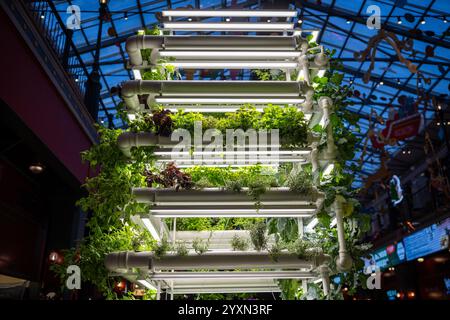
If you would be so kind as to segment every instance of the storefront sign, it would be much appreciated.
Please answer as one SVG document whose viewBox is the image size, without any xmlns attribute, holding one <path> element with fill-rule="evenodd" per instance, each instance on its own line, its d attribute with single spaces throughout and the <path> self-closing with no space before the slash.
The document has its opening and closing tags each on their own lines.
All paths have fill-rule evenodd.
<svg viewBox="0 0 450 320">
<path fill-rule="evenodd" d="M 401 263 L 405 261 L 405 251 L 404 246 L 402 242 L 398 242 L 381 248 L 373 252 L 370 259 L 365 259 L 365 266 L 366 268 L 370 266 L 376 266 L 383 270 Z"/>
<path fill-rule="evenodd" d="M 405 237 L 403 241 L 405 246 L 407 260 L 409 261 L 434 253 L 449 247 L 450 223 L 450 218 L 445 220 L 438 224 L 434 224 L 426 228 L 421 230 L 414 233 L 409 236 Z"/>
</svg>

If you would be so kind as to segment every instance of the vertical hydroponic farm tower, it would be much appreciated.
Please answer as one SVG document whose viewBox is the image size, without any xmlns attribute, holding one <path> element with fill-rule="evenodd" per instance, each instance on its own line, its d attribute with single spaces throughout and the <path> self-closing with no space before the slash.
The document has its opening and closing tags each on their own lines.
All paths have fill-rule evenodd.
<svg viewBox="0 0 450 320">
<path fill-rule="evenodd" d="M 295 28 L 296 11 L 169 10 L 162 12 L 163 22 L 160 35 L 139 35 L 129 38 L 126 45 L 130 60 L 128 66 L 133 69 L 136 80 L 124 82 L 120 91 L 131 120 L 134 115 L 150 112 L 156 104 L 174 112 L 180 110 L 212 113 L 231 112 L 249 102 L 262 111 L 268 104 L 296 106 L 304 112 L 311 127 L 318 123 L 327 125 L 332 106 L 331 99 L 324 97 L 315 102 L 311 78 L 323 74 L 328 66 L 328 60 L 321 47 L 311 50 L 305 37 L 316 32 L 307 32 Z M 212 217 L 286 217 L 298 219 L 299 235 L 303 236 L 304 226 L 312 220 L 322 205 L 323 195 L 318 191 L 303 195 L 284 188 L 272 188 L 261 196 L 259 208 L 255 208 L 254 200 L 244 192 L 238 193 L 219 188 L 183 190 L 146 188 L 135 188 L 133 192 L 138 202 L 151 204 L 150 212 L 138 213 L 132 218 L 137 224 L 146 229 L 159 241 L 164 237 L 172 241 L 182 240 L 190 244 L 194 238 L 209 238 L 210 246 L 206 253 L 200 254 L 190 251 L 187 256 L 179 256 L 173 251 L 158 259 L 150 252 L 117 252 L 107 255 L 106 264 L 112 275 L 120 275 L 134 282 L 173 294 L 209 293 L 279 292 L 277 279 L 302 279 L 306 281 L 322 281 L 325 293 L 329 290 L 329 257 L 321 253 L 309 261 L 282 251 L 275 262 L 266 251 L 231 251 L 230 241 L 235 234 L 248 239 L 250 233 L 245 230 L 215 231 L 183 231 L 169 230 L 164 218 Z M 140 71 L 155 68 L 162 61 L 178 69 L 212 70 L 239 70 L 267 69 L 285 73 L 285 81 L 234 80 L 231 75 L 221 81 L 199 80 L 140 80 Z M 295 170 L 301 170 L 302 164 L 311 163 L 315 174 L 334 161 L 335 147 L 329 125 L 327 149 L 318 152 L 315 136 L 310 134 L 310 148 L 294 150 L 274 149 L 281 163 L 292 162 Z M 155 154 L 161 164 L 178 160 L 171 157 L 170 148 L 175 144 L 167 137 L 161 137 L 148 132 L 132 133 L 127 131 L 119 139 L 119 144 L 124 153 L 131 157 L 131 147 L 153 146 L 157 148 Z M 338 231 L 342 236 L 342 217 L 337 215 Z M 190 163 L 184 159 L 180 167 L 199 164 L 194 160 Z M 151 56 L 143 58 L 143 49 L 151 49 Z M 202 153 L 202 150 L 194 149 L 194 153 Z"/>
</svg>

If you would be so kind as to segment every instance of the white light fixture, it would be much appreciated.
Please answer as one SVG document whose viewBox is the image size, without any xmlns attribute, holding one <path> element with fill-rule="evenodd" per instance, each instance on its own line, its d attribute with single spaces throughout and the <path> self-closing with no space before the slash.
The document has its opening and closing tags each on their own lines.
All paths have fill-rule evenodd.
<svg viewBox="0 0 450 320">
<path fill-rule="evenodd" d="M 177 68 L 192 69 L 296 69 L 299 65 L 295 62 L 288 62 L 290 61 L 282 62 L 268 62 L 264 61 L 258 62 L 233 62 L 229 61 L 225 62 L 201 61 L 203 62 L 197 61 L 199 62 L 170 62 L 167 64 Z"/>
<path fill-rule="evenodd" d="M 132 70 L 133 74 L 135 80 L 142 80 L 142 78 L 140 70 L 136 69 L 134 69 Z"/>
<path fill-rule="evenodd" d="M 165 218 L 175 218 L 173 217 L 181 218 L 204 217 L 212 218 L 229 217 L 243 217 L 247 218 L 270 217 L 309 217 L 317 211 L 313 208 L 307 209 L 306 208 L 300 209 L 226 209 L 165 209 L 156 207 L 151 209 L 151 213 L 154 217 Z"/>
<path fill-rule="evenodd" d="M 162 12 L 162 16 L 167 17 L 295 17 L 298 13 L 295 11 L 283 11 L 261 10 L 256 11 L 252 10 L 164 10 Z"/>
<path fill-rule="evenodd" d="M 174 152 L 169 150 L 167 151 L 158 151 L 154 152 L 154 155 L 159 156 L 168 156 L 176 154 L 176 155 L 183 156 L 196 155 L 200 156 L 211 155 L 262 155 L 266 156 L 273 155 L 280 155 L 280 156 L 284 155 L 293 156 L 308 155 L 312 152 L 309 150 L 272 150 L 262 151 L 258 150 L 236 151 L 210 151 L 186 152 Z M 273 145 L 269 147 L 274 147 Z"/>
<path fill-rule="evenodd" d="M 325 177 L 329 177 L 334 169 L 334 163 L 331 163 L 327 165 L 323 172 L 323 176 Z"/>
<path fill-rule="evenodd" d="M 194 58 L 241 58 L 263 58 L 267 59 L 278 58 L 282 59 L 295 58 L 300 57 L 301 52 L 297 51 L 235 51 L 222 51 L 218 50 L 202 51 L 188 51 L 182 50 L 178 51 L 174 50 L 165 50 L 159 52 L 160 57 L 187 58 L 191 59 Z"/>
<path fill-rule="evenodd" d="M 185 112 L 192 112 L 215 113 L 220 113 L 233 112 L 237 110 L 243 106 L 241 105 L 232 106 L 228 105 L 225 107 L 218 105 L 205 106 L 185 105 L 178 105 L 174 106 L 170 105 L 165 108 L 173 112 L 178 112 L 176 111 L 182 110 Z M 264 107 L 255 107 L 256 111 L 260 112 L 264 112 Z"/>
<path fill-rule="evenodd" d="M 420 22 L 423 26 L 426 22 L 425 19 L 422 18 L 420 21 Z"/>
<path fill-rule="evenodd" d="M 306 227 L 305 232 L 309 233 L 313 232 L 315 227 L 318 223 L 319 222 L 317 218 L 313 218 L 308 224 Z"/>
<path fill-rule="evenodd" d="M 169 281 L 173 280 L 198 279 L 241 279 L 239 280 L 252 279 L 308 279 L 315 276 L 309 272 L 297 271 L 245 271 L 241 272 L 237 271 L 233 272 L 218 272 L 211 271 L 207 272 L 157 272 L 148 276 L 153 280 L 164 280 Z"/>
<path fill-rule="evenodd" d="M 321 68 L 318 72 L 317 76 L 321 78 L 325 76 L 326 70 L 322 69 Z"/>
<path fill-rule="evenodd" d="M 38 174 L 42 173 L 45 169 L 45 168 L 41 163 L 37 162 L 38 163 L 34 163 L 29 166 L 29 170 L 34 174 Z"/>
<path fill-rule="evenodd" d="M 146 280 L 137 280 L 139 284 L 140 284 L 148 289 L 152 290 L 156 290 L 158 289 L 151 284 L 151 283 Z"/>
<path fill-rule="evenodd" d="M 146 218 L 142 218 L 141 220 L 142 222 L 148 230 L 152 236 L 156 241 L 161 241 L 161 238 L 158 231 L 157 231 L 152 223 L 151 223 L 150 219 Z"/>
<path fill-rule="evenodd" d="M 333 218 L 330 224 L 330 227 L 334 227 L 337 223 L 337 219 L 335 218 Z"/>
<path fill-rule="evenodd" d="M 218 31 L 280 31 L 293 30 L 294 26 L 292 23 L 247 23 L 243 22 L 239 23 L 238 22 L 226 23 L 209 23 L 187 22 L 167 22 L 163 24 L 163 29 L 178 30 L 201 31 L 205 30 Z"/>
<path fill-rule="evenodd" d="M 165 202 L 157 201 L 152 204 L 159 206 L 177 206 L 184 207 L 188 204 L 192 206 L 209 206 L 212 204 L 216 206 L 235 206 L 239 205 L 244 206 L 249 206 L 254 205 L 254 201 L 232 201 L 222 202 L 218 201 L 210 202 L 197 202 L 189 201 L 188 203 L 185 201 L 175 201 Z M 310 203 L 307 201 L 262 201 L 260 205 L 276 205 L 280 206 L 293 205 L 291 206 L 298 205 L 307 205 Z"/>
<path fill-rule="evenodd" d="M 402 24 L 402 21 L 400 15 L 398 18 L 397 24 Z"/>
<path fill-rule="evenodd" d="M 182 103 L 191 104 L 245 104 L 249 103 L 256 104 L 300 104 L 306 100 L 302 98 L 271 98 L 273 97 L 257 98 L 252 97 L 244 98 L 234 98 L 230 97 L 216 98 L 201 97 L 197 98 L 175 97 L 156 97 L 155 102 L 159 104 L 184 104 Z"/>
</svg>

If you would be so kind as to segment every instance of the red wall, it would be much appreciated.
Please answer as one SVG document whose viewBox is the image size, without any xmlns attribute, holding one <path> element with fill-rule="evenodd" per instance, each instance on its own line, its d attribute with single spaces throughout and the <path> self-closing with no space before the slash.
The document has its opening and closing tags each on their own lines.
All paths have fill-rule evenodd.
<svg viewBox="0 0 450 320">
<path fill-rule="evenodd" d="M 0 39 L 2 39 L 0 66 L 1 81 L 0 86 L 0 96 L 17 114 L 35 134 L 42 141 L 79 181 L 83 183 L 88 171 L 87 166 L 81 164 L 80 152 L 90 148 L 91 142 L 55 87 L 34 55 L 6 14 L 0 9 Z"/>
</svg>

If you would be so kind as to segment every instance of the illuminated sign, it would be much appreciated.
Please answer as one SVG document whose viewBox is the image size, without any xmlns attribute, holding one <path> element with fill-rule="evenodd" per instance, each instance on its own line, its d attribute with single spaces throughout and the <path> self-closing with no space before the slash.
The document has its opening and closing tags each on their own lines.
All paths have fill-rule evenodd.
<svg viewBox="0 0 450 320">
<path fill-rule="evenodd" d="M 434 224 L 428 227 L 414 233 L 404 238 L 403 242 L 405 246 L 406 252 L 406 256 L 408 261 L 416 259 L 439 251 L 445 249 L 449 247 L 450 223 L 450 218 L 449 218 L 438 224 Z"/>
<path fill-rule="evenodd" d="M 383 270 L 401 263 L 405 261 L 405 251 L 404 246 L 402 242 L 398 242 L 381 248 L 372 252 L 369 259 L 364 259 L 366 268 L 370 266 L 376 266 L 382 270 Z"/>
</svg>

